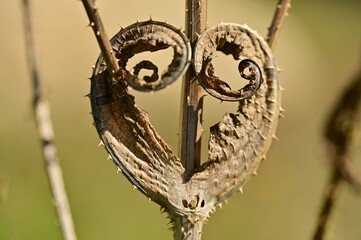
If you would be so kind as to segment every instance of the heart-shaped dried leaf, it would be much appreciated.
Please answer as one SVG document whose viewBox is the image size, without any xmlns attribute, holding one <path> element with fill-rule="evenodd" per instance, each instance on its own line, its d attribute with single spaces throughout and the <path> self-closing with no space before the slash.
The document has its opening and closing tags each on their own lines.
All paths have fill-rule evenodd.
<svg viewBox="0 0 361 240">
<path fill-rule="evenodd" d="M 204 68 L 204 64 L 210 64 L 214 52 L 219 50 L 232 55 L 238 60 L 247 59 L 256 65 L 258 74 L 255 70 L 248 75 L 243 74 L 252 81 L 259 75 L 263 81 L 258 82 L 247 98 L 240 100 L 238 110 L 234 113 L 226 114 L 220 122 L 211 128 L 209 144 L 208 161 L 195 171 L 192 176 L 186 176 L 180 160 L 173 152 L 170 146 L 159 136 L 150 122 L 146 113 L 137 107 L 133 97 L 121 88 L 125 84 L 112 84 L 102 58 L 98 59 L 91 81 L 91 104 L 96 128 L 107 150 L 116 164 L 130 181 L 141 191 L 150 198 L 165 208 L 173 222 L 181 221 L 183 226 L 187 224 L 194 225 L 205 220 L 214 207 L 221 203 L 238 190 L 242 188 L 251 175 L 256 173 L 258 165 L 265 156 L 274 135 L 276 128 L 280 105 L 280 88 L 277 76 L 277 71 L 271 52 L 263 38 L 246 26 L 234 24 L 220 24 L 204 33 L 198 42 L 195 51 L 194 66 L 197 74 Z M 175 33 L 174 29 L 166 24 L 152 21 L 138 23 L 127 28 L 128 33 L 134 32 L 138 33 L 145 29 L 151 30 L 152 34 L 141 36 L 141 42 L 137 38 L 125 37 L 124 32 L 116 35 L 111 41 L 114 50 L 118 51 L 117 56 L 120 60 L 121 70 L 118 81 L 126 81 L 130 74 L 124 69 L 125 60 L 144 45 L 146 50 L 152 50 L 161 43 L 168 44 L 175 49 L 175 58 L 164 77 L 178 75 L 184 71 L 190 54 L 187 50 L 189 45 L 180 32 Z M 132 40 L 138 47 L 122 42 L 122 39 Z M 140 67 L 147 67 L 155 69 L 151 63 L 143 62 Z M 123 51 L 122 46 L 127 46 L 128 51 Z M 167 30 L 172 33 L 166 35 Z"/>
</svg>

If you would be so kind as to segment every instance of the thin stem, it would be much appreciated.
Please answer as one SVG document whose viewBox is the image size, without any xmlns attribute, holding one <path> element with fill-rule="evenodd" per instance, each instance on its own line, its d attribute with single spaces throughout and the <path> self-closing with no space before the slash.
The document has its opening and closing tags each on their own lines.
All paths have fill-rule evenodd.
<svg viewBox="0 0 361 240">
<path fill-rule="evenodd" d="M 183 81 L 182 92 L 181 126 L 180 135 L 180 154 L 181 160 L 186 170 L 186 176 L 189 177 L 193 173 L 195 168 L 200 165 L 201 149 L 202 121 L 204 89 L 199 84 L 195 77 L 194 69 L 190 67 L 186 73 Z M 193 48 L 197 39 L 197 34 L 201 34 L 207 27 L 207 0 L 186 0 L 186 35 L 190 41 Z"/>
<path fill-rule="evenodd" d="M 327 192 L 326 192 L 318 220 L 318 224 L 315 232 L 313 238 L 313 240 L 321 240 L 325 238 L 326 231 L 330 221 L 332 212 L 336 203 L 337 197 L 341 187 L 342 177 L 339 170 L 336 166 L 332 172 L 329 184 L 327 188 Z"/>
<path fill-rule="evenodd" d="M 39 136 L 42 142 L 42 149 L 49 182 L 54 199 L 58 216 L 64 239 L 67 240 L 77 240 L 70 209 L 64 185 L 61 168 L 59 164 L 56 147 L 54 143 L 54 136 L 52 124 L 50 116 L 50 110 L 47 101 L 43 100 L 43 97 L 41 87 L 41 83 L 36 55 L 32 26 L 32 21 L 30 8 L 28 0 L 23 0 L 25 34 L 28 63 L 31 71 L 31 76 L 33 87 L 33 109 L 39 133 Z"/>
<path fill-rule="evenodd" d="M 267 42 L 271 49 L 274 50 L 282 24 L 285 18 L 288 14 L 288 9 L 290 8 L 291 4 L 291 0 L 279 0 L 275 13 L 275 14 L 270 27 L 269 26 L 269 30 L 267 38 Z"/>
<path fill-rule="evenodd" d="M 352 138 L 353 133 L 358 120 L 359 108 L 361 101 L 361 69 L 347 88 L 343 92 L 327 120 L 325 127 L 324 137 L 328 146 L 328 154 L 330 157 L 333 169 L 331 175 L 330 181 L 327 187 L 327 192 L 324 198 L 322 208 L 320 212 L 317 226 L 313 238 L 315 240 L 320 240 L 324 239 L 337 198 L 339 190 L 341 187 L 341 182 L 345 181 L 351 185 L 356 190 L 360 191 L 361 187 L 361 182 L 358 176 L 354 171 L 352 163 L 348 157 L 348 153 Z"/>
<path fill-rule="evenodd" d="M 174 240 L 201 240 L 202 230 L 203 226 L 203 222 L 201 221 L 195 222 L 193 223 L 188 220 L 186 216 L 177 216 L 176 218 L 172 218 L 172 222 L 174 226 Z"/>
<path fill-rule="evenodd" d="M 85 9 L 88 17 L 90 21 L 89 26 L 91 26 L 93 30 L 97 40 L 100 48 L 108 70 L 112 77 L 112 82 L 113 84 L 117 82 L 116 79 L 117 79 L 116 75 L 119 71 L 119 66 L 113 50 L 112 49 L 109 39 L 104 27 L 100 16 L 94 0 L 82 0 Z M 126 82 L 119 82 L 125 87 L 121 89 L 125 90 Z"/>
<path fill-rule="evenodd" d="M 331 146 L 330 153 L 332 154 L 337 153 L 340 157 L 334 159 L 336 160 L 332 163 L 337 166 L 344 180 L 348 182 L 356 190 L 361 190 L 361 179 L 359 178 L 359 174 L 355 173 L 355 168 L 350 159 L 347 157 L 350 145 L 352 144 L 354 130 L 359 120 L 359 116 L 361 100 L 361 68 L 354 78 L 344 90 L 334 107 L 326 122 L 325 127 L 324 135 L 328 144 Z"/>
</svg>

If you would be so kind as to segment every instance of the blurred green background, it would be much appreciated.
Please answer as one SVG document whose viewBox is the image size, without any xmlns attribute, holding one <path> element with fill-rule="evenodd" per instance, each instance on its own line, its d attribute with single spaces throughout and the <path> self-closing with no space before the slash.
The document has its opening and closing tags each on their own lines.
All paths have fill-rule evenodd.
<svg viewBox="0 0 361 240">
<path fill-rule="evenodd" d="M 285 21 L 275 53 L 278 66 L 284 70 L 280 76 L 285 91 L 283 97 L 286 119 L 281 119 L 277 132 L 280 140 L 273 143 L 267 160 L 261 164 L 258 177 L 253 177 L 246 186 L 243 194 L 234 195 L 222 210 L 218 210 L 204 227 L 203 239 L 302 240 L 311 238 L 315 225 L 328 175 L 329 168 L 321 135 L 325 118 L 342 90 L 347 84 L 360 66 L 361 58 L 361 1 L 304 0 L 293 2 L 289 17 Z M 172 239 L 172 233 L 168 229 L 166 215 L 161 215 L 156 204 L 147 202 L 147 198 L 133 189 L 123 176 L 117 175 L 115 165 L 106 159 L 107 155 L 104 149 L 97 147 L 99 140 L 95 130 L 91 125 L 90 105 L 88 99 L 81 97 L 89 92 L 89 77 L 99 52 L 92 30 L 86 27 L 88 22 L 82 3 L 77 1 L 32 0 L 34 24 L 44 90 L 50 103 L 58 150 L 77 233 L 79 239 L 95 240 L 102 239 Z M 1 111 L 0 124 L 0 240 L 62 239 L 59 228 L 43 164 L 39 141 L 31 108 L 31 87 L 25 53 L 21 0 L 0 0 L 0 107 Z M 129 25 L 137 20 L 147 20 L 151 16 L 154 20 L 166 21 L 175 26 L 184 28 L 184 4 L 183 0 L 123 1 L 99 0 L 97 3 L 109 36 L 115 34 L 121 26 Z M 250 1 L 240 0 L 208 1 L 209 26 L 222 22 L 246 23 L 264 36 L 272 18 L 277 0 Z M 135 93 L 137 104 L 149 112 L 152 122 L 163 137 L 176 149 L 177 141 L 181 79 L 164 91 L 150 95 Z M 345 185 L 338 203 L 328 235 L 329 239 L 361 239 L 361 197 Z M 234 111 L 235 105 L 220 104 L 208 97 L 205 104 L 205 121 L 206 129 L 217 122 L 225 111 Z M 227 69 L 228 64 L 218 65 L 220 74 L 236 74 Z M 355 145 L 352 157 L 356 160 L 360 157 L 359 146 Z M 205 150 L 208 130 L 204 138 Z"/>
</svg>

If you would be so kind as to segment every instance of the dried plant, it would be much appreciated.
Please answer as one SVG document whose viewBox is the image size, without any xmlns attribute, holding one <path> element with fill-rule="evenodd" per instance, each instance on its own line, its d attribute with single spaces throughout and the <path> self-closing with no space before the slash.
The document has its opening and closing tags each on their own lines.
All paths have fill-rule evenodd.
<svg viewBox="0 0 361 240">
<path fill-rule="evenodd" d="M 281 27 L 290 6 L 290 0 L 279 0 L 266 40 L 248 26 L 231 23 L 223 23 L 207 28 L 207 0 L 186 0 L 185 33 L 169 24 L 153 20 L 137 22 L 121 30 L 109 40 L 94 0 L 81 0 L 84 6 L 102 53 L 97 61 L 91 79 L 91 91 L 89 95 L 95 127 L 104 146 L 120 172 L 141 192 L 160 206 L 162 211 L 168 213 L 175 239 L 201 239 L 202 228 L 212 212 L 237 191 L 242 192 L 243 187 L 252 175 L 256 175 L 259 164 L 264 159 L 275 135 L 278 119 L 282 115 L 281 98 L 282 90 L 272 52 L 275 48 Z M 359 112 L 361 81 L 361 72 L 343 93 L 328 119 L 324 134 L 328 152 L 332 165 L 329 183 L 327 187 L 313 239 L 324 240 L 342 181 L 346 182 L 359 192 L 361 188 L 361 181 L 354 171 L 349 155 L 349 149 Z M 76 236 L 57 155 L 49 107 L 43 95 L 32 27 L 32 21 L 29 0 L 23 0 L 26 48 L 33 88 L 33 109 L 40 137 L 47 173 L 64 239 L 75 240 Z M 135 98 L 127 92 L 129 87 L 139 91 L 148 92 L 161 90 L 175 81 L 183 75 L 181 107 L 180 151 L 178 156 L 156 131 L 150 122 L 146 112 L 136 106 Z M 211 127 L 207 161 L 201 165 L 201 149 L 203 102 L 206 94 L 221 100 L 238 102 L 238 107 L 234 113 L 225 114 L 220 122 Z M 223 80 L 218 77 L 212 62 L 218 51 L 231 56 L 237 61 L 240 76 L 248 82 L 244 87 L 234 90 Z M 150 61 L 144 59 L 135 65 L 132 72 L 127 69 L 128 60 L 138 53 L 166 49 L 173 48 L 173 60 L 164 73 L 159 75 L 158 67 Z M 143 69 L 151 72 L 150 76 L 138 77 Z M 0 201 L 3 194 L 0 188 Z"/>
<path fill-rule="evenodd" d="M 117 167 L 137 189 L 147 196 L 149 200 L 158 203 L 170 218 L 175 239 L 201 239 L 202 226 L 212 212 L 232 195 L 241 189 L 250 177 L 257 174 L 258 165 L 264 159 L 272 141 L 275 137 L 276 126 L 282 109 L 280 101 L 281 91 L 278 75 L 270 47 L 274 48 L 276 38 L 284 18 L 290 5 L 290 1 L 280 1 L 266 41 L 248 26 L 231 23 L 221 23 L 207 30 L 206 1 L 186 0 L 186 34 L 166 23 L 152 20 L 135 23 L 119 31 L 112 39 L 108 40 L 95 3 L 91 0 L 82 0 L 102 53 L 96 63 L 91 80 L 90 98 L 94 123 L 103 144 Z M 180 156 L 176 155 L 171 148 L 158 134 L 150 122 L 146 112 L 136 106 L 134 97 L 128 93 L 128 85 L 136 90 L 148 92 L 160 90 L 180 77 L 186 71 L 183 82 L 180 151 Z M 212 127 L 209 142 L 208 161 L 200 165 L 200 141 L 202 133 L 202 105 L 205 92 L 223 101 L 234 101 L 240 103 L 235 113 L 226 114 L 220 122 Z M 238 66 L 241 77 L 250 82 L 239 90 L 232 90 L 227 83 L 216 76 L 212 61 L 217 51 L 232 55 L 235 60 L 240 62 Z M 158 77 L 158 68 L 151 61 L 143 60 L 137 64 L 132 73 L 126 69 L 128 60 L 136 54 L 147 51 L 158 51 L 169 47 L 173 49 L 173 59 L 166 72 Z M 138 75 L 143 68 L 153 71 L 152 76 L 146 76 L 141 79 Z"/>
<path fill-rule="evenodd" d="M 38 129 L 40 141 L 41 141 L 45 167 L 47 172 L 48 179 L 54 200 L 54 205 L 57 211 L 59 221 L 62 231 L 64 239 L 69 240 L 77 240 L 70 209 L 64 184 L 61 168 L 59 164 L 59 159 L 57 155 L 57 150 L 54 141 L 54 133 L 48 103 L 43 95 L 42 86 L 38 64 L 33 33 L 32 20 L 29 0 L 23 0 L 25 38 L 28 61 L 31 74 L 31 78 L 33 89 L 33 109 L 36 122 Z"/>
</svg>

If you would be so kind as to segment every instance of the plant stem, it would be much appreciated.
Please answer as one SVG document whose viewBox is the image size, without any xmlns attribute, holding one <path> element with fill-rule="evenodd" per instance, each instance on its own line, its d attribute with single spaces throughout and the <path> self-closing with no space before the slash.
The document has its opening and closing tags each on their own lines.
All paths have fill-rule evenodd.
<svg viewBox="0 0 361 240">
<path fill-rule="evenodd" d="M 180 158 L 186 170 L 185 174 L 186 177 L 190 177 L 196 167 L 200 166 L 201 148 L 202 123 L 203 105 L 203 101 L 204 91 L 196 79 L 194 71 L 192 67 L 189 67 L 183 80 L 182 92 L 181 111 L 180 149 Z M 189 39 L 193 48 L 197 39 L 197 34 L 201 34 L 207 27 L 207 0 L 186 0 L 186 35 Z"/>
<path fill-rule="evenodd" d="M 320 240 L 324 239 L 326 231 L 330 221 L 331 217 L 332 209 L 333 211 L 337 198 L 338 194 L 341 188 L 342 176 L 338 168 L 336 167 L 335 166 L 332 172 L 330 180 L 321 210 L 319 215 L 317 228 L 314 235 L 313 240 Z"/>
<path fill-rule="evenodd" d="M 102 22 L 97 8 L 94 0 L 82 0 L 85 9 L 88 17 L 90 21 L 89 26 L 91 26 L 93 30 L 99 45 L 100 49 L 108 70 L 112 77 L 112 82 L 113 84 L 117 82 L 117 78 L 116 76 L 119 71 L 119 66 L 113 50 L 112 49 L 108 36 L 105 30 Z M 126 91 L 126 82 L 120 82 L 123 86 L 122 90 Z"/>
<path fill-rule="evenodd" d="M 192 67 L 189 67 L 183 80 L 182 90 L 181 111 L 180 147 L 180 158 L 185 169 L 185 182 L 193 174 L 196 167 L 200 166 L 201 150 L 202 120 L 204 91 L 196 79 L 195 73 Z M 207 0 L 186 0 L 186 35 L 191 43 L 192 49 L 194 48 L 198 35 L 202 33 L 207 28 Z M 200 240 L 203 226 L 203 222 L 199 221 L 195 223 L 190 222 L 186 216 L 181 216 L 171 216 L 173 225 L 174 237 L 175 240 Z"/>
<path fill-rule="evenodd" d="M 23 0 L 25 35 L 26 46 L 28 62 L 31 72 L 31 76 L 33 88 L 33 108 L 40 138 L 42 142 L 42 149 L 48 177 L 58 216 L 64 239 L 67 240 L 77 240 L 70 209 L 64 184 L 61 168 L 59 164 L 56 147 L 54 143 L 54 136 L 51 118 L 50 117 L 50 110 L 47 101 L 43 100 L 43 96 L 41 86 L 41 79 L 40 81 L 38 62 L 36 56 L 34 38 L 32 28 L 32 21 L 30 8 L 28 0 Z"/>
<path fill-rule="evenodd" d="M 288 9 L 290 8 L 291 4 L 291 0 L 279 0 L 275 13 L 275 14 L 270 27 L 269 26 L 269 30 L 267 38 L 267 42 L 271 49 L 272 50 L 274 50 L 282 24 L 285 18 L 288 14 Z"/>
<path fill-rule="evenodd" d="M 179 216 L 177 217 L 172 219 L 172 221 L 174 225 L 174 240 L 201 240 L 202 229 L 203 227 L 203 222 L 201 221 L 195 222 L 197 223 L 192 223 L 188 221 L 186 216 Z"/>
<path fill-rule="evenodd" d="M 325 237 L 338 194 L 342 182 L 344 181 L 351 185 L 355 190 L 360 191 L 361 187 L 361 180 L 359 179 L 359 175 L 354 172 L 355 168 L 348 156 L 349 148 L 351 144 L 354 130 L 359 119 L 358 116 L 360 109 L 359 107 L 361 102 L 361 70 L 359 70 L 358 74 L 344 90 L 334 107 L 326 122 L 324 135 L 328 148 L 328 154 L 331 160 L 332 166 L 331 178 L 327 187 L 327 191 L 324 197 L 323 204 L 319 216 L 318 221 L 313 238 L 315 240 L 323 240 Z"/>
</svg>

